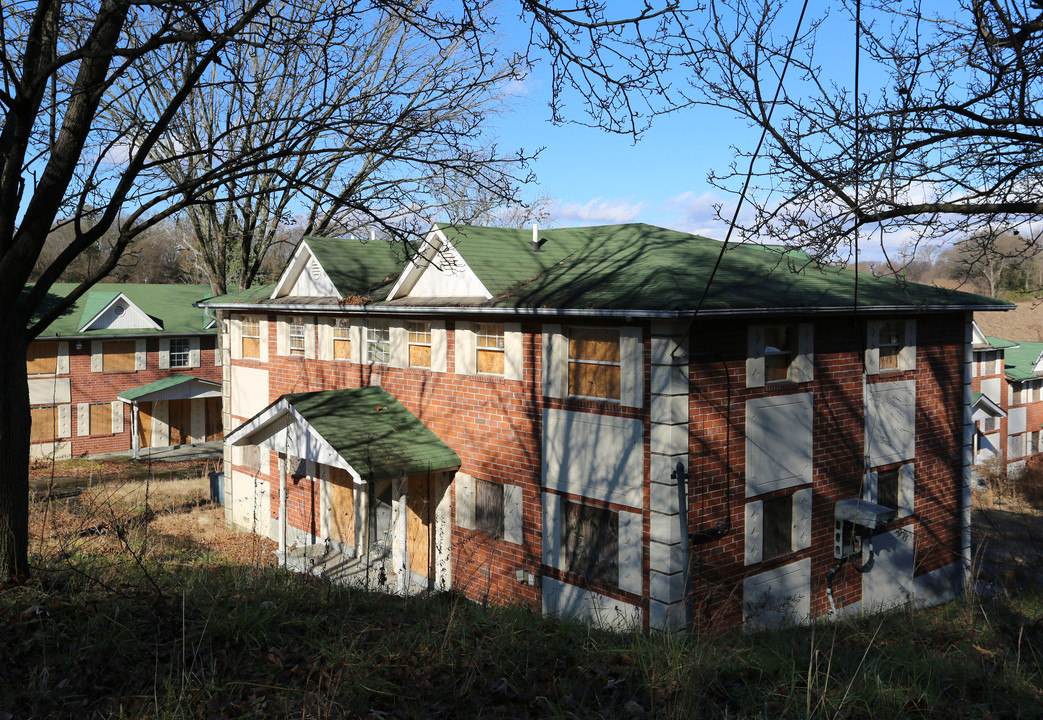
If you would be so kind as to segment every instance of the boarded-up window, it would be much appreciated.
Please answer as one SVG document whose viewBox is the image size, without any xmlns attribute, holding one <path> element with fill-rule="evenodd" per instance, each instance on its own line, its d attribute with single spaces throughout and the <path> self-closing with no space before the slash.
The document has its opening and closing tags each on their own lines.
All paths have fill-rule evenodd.
<svg viewBox="0 0 1043 720">
<path fill-rule="evenodd" d="M 338 318 L 333 328 L 333 358 L 339 360 L 349 360 L 351 355 L 350 332 L 350 324 L 347 318 Z"/>
<path fill-rule="evenodd" d="M 480 374 L 504 375 L 505 362 L 504 355 L 504 326 L 500 324 L 476 324 L 474 327 L 476 351 L 476 361 L 477 369 Z"/>
<path fill-rule="evenodd" d="M 31 408 L 31 442 L 45 442 L 50 441 L 56 438 L 57 416 L 57 406 Z"/>
<path fill-rule="evenodd" d="M 899 469 L 895 468 L 891 470 L 877 472 L 877 504 L 890 508 L 897 509 L 899 500 Z"/>
<path fill-rule="evenodd" d="M 476 478 L 475 517 L 475 528 L 498 538 L 503 536 L 504 520 L 504 485 Z"/>
<path fill-rule="evenodd" d="M 90 420 L 89 431 L 91 435 L 106 435 L 112 433 L 112 406 L 109 402 L 99 404 L 91 404 L 89 409 L 90 415 Z"/>
<path fill-rule="evenodd" d="M 769 560 L 792 551 L 793 496 L 788 495 L 763 501 L 763 561 Z"/>
<path fill-rule="evenodd" d="M 903 345 L 904 323 L 897 321 L 882 322 L 879 331 L 879 370 L 898 370 L 900 366 L 900 353 Z"/>
<path fill-rule="evenodd" d="M 302 356 L 305 355 L 305 338 L 306 326 L 303 319 L 294 317 L 289 325 L 289 349 L 290 355 Z"/>
<path fill-rule="evenodd" d="M 430 322 L 407 322 L 408 334 L 409 367 L 431 367 L 432 335 Z"/>
<path fill-rule="evenodd" d="M 252 470 L 260 470 L 261 465 L 260 456 L 260 448 L 256 445 L 244 445 L 241 450 L 241 455 L 242 465 Z"/>
<path fill-rule="evenodd" d="M 186 338 L 174 338 L 169 341 L 169 368 L 185 368 L 190 367 L 190 341 Z"/>
<path fill-rule="evenodd" d="M 136 342 L 132 340 L 123 340 L 119 341 L 103 341 L 103 371 L 108 372 L 135 371 L 135 358 Z"/>
<path fill-rule="evenodd" d="M 33 342 L 28 346 L 26 363 L 28 375 L 41 374 L 55 374 L 57 370 L 57 364 L 58 344 L 53 342 Z"/>
<path fill-rule="evenodd" d="M 371 320 L 367 326 L 366 337 L 367 362 L 386 364 L 390 362 L 390 328 L 387 321 Z"/>
<path fill-rule="evenodd" d="M 568 374 L 569 394 L 575 396 L 616 400 L 620 400 L 620 346 L 618 329 L 571 328 L 569 334 L 569 353 Z"/>
<path fill-rule="evenodd" d="M 776 382 L 791 380 L 791 369 L 797 356 L 797 330 L 795 326 L 787 325 L 772 325 L 765 327 L 765 348 L 764 352 L 765 378 L 766 382 Z"/>
<path fill-rule="evenodd" d="M 604 582 L 613 585 L 618 585 L 618 513 L 605 508 L 565 501 L 565 517 L 564 540 L 566 552 L 566 566 L 569 571 L 584 576 L 587 580 Z"/>
<path fill-rule="evenodd" d="M 260 320 L 256 318 L 243 318 L 241 325 L 242 357 L 247 358 L 260 359 L 260 345 L 261 339 L 260 324 Z"/>
</svg>

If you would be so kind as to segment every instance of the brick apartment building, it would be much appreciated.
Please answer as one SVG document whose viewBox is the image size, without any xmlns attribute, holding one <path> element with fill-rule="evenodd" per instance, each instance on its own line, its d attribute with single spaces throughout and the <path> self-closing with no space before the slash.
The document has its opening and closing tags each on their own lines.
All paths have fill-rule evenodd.
<svg viewBox="0 0 1043 720">
<path fill-rule="evenodd" d="M 67 313 L 52 323 L 27 349 L 31 416 L 31 458 L 43 460 L 217 440 L 222 437 L 220 380 L 222 371 L 215 352 L 216 322 L 192 304 L 211 295 L 208 286 L 101 283 L 82 296 Z M 50 291 L 54 301 L 72 291 L 74 284 L 56 284 Z"/>
<path fill-rule="evenodd" d="M 819 266 L 802 254 L 753 245 L 734 246 L 643 224 L 538 231 L 434 226 L 409 262 L 384 242 L 306 238 L 276 284 L 203 302 L 218 313 L 230 352 L 224 370 L 227 507 L 231 522 L 280 541 L 281 549 L 316 547 L 385 568 L 400 586 L 454 587 L 471 598 L 526 603 L 547 613 L 578 615 L 603 624 L 663 628 L 718 623 L 777 623 L 908 602 L 937 603 L 962 591 L 969 562 L 970 480 L 975 433 L 969 410 L 972 398 L 972 312 L 1008 309 L 997 300 Z"/>
</svg>

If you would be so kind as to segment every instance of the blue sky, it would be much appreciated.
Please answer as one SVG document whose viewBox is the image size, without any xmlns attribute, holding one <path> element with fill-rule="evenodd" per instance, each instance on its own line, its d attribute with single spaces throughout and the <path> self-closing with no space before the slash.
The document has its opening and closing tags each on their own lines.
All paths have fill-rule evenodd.
<svg viewBox="0 0 1043 720">
<path fill-rule="evenodd" d="M 734 198 L 720 193 L 705 181 L 710 169 L 726 170 L 733 157 L 731 144 L 755 145 L 759 135 L 723 110 L 707 108 L 691 108 L 658 118 L 639 140 L 573 124 L 555 125 L 549 121 L 549 93 L 538 71 L 520 84 L 513 112 L 499 120 L 499 141 L 504 147 L 545 148 L 533 166 L 539 183 L 524 192 L 529 199 L 543 192 L 556 200 L 552 213 L 558 226 L 643 222 L 723 239 L 725 227 L 715 219 L 712 204 L 721 201 L 734 208 Z M 565 108 L 574 117 L 583 111 L 575 102 Z"/>
</svg>

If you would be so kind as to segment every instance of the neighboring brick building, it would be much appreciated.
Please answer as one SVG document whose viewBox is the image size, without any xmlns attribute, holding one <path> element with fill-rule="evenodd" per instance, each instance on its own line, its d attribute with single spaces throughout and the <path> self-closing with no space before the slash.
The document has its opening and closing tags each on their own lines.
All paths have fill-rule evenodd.
<svg viewBox="0 0 1043 720">
<path fill-rule="evenodd" d="M 974 454 L 980 472 L 988 462 L 997 457 L 1009 472 L 1020 472 L 1030 457 L 1043 452 L 1041 433 L 1043 426 L 1043 342 L 1012 341 L 984 335 L 975 324 L 973 399 L 973 418 L 976 423 Z"/>
<path fill-rule="evenodd" d="M 108 452 L 130 451 L 142 447 L 188 444 L 222 438 L 220 382 L 221 370 L 215 350 L 217 324 L 193 303 L 211 295 L 207 285 L 101 284 L 95 285 L 28 347 L 27 358 L 32 423 L 30 456 L 35 459 L 57 459 Z M 73 284 L 56 284 L 50 292 L 55 301 L 76 288 Z"/>
<path fill-rule="evenodd" d="M 437 587 L 454 587 L 473 598 L 523 602 L 551 613 L 576 614 L 606 624 L 664 628 L 706 623 L 783 622 L 904 602 L 934 603 L 961 592 L 969 565 L 970 484 L 974 430 L 970 417 L 972 311 L 1007 309 L 1002 301 L 818 266 L 803 254 L 750 245 L 728 247 L 707 291 L 722 246 L 714 241 L 641 224 L 539 231 L 435 226 L 409 264 L 384 242 L 306 238 L 277 284 L 205 302 L 219 313 L 230 353 L 224 373 L 227 505 L 230 520 L 290 546 L 324 545 L 391 567 L 403 589 L 406 577 Z M 396 471 L 364 420 L 318 422 L 313 392 L 378 386 L 415 418 L 444 445 L 423 468 L 404 460 Z M 322 394 L 329 407 L 374 402 L 352 392 Z M 363 407 L 337 417 L 361 417 Z"/>
</svg>

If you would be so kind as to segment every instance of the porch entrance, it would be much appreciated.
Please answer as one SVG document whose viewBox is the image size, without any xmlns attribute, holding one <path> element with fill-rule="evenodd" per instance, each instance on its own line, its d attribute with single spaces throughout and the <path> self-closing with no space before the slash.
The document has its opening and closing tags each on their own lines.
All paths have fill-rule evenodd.
<svg viewBox="0 0 1043 720">
<path fill-rule="evenodd" d="M 418 475 L 409 477 L 406 495 L 406 547 L 409 569 L 413 581 L 433 587 L 436 578 L 438 557 L 444 550 L 440 553 L 436 539 L 436 511 L 440 502 L 446 495 L 451 479 L 445 472 L 434 475 Z"/>
</svg>

